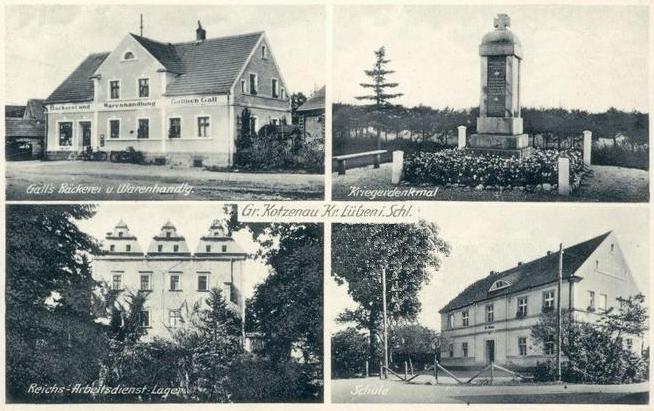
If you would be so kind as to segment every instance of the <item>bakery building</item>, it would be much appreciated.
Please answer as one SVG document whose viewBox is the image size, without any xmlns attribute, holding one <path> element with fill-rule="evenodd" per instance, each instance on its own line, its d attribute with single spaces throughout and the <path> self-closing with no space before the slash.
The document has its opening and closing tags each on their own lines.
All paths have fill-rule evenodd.
<svg viewBox="0 0 654 411">
<path fill-rule="evenodd" d="M 123 304 L 129 295 L 140 294 L 146 297 L 143 309 L 140 316 L 141 324 L 147 331 L 145 339 L 150 339 L 155 336 L 168 337 L 170 333 L 190 323 L 195 307 L 202 308 L 211 290 L 215 288 L 220 290 L 229 307 L 242 318 L 246 306 L 242 293 L 247 254 L 233 238 L 220 220 L 213 221 L 206 234 L 202 236 L 194 253 L 190 250 L 184 237 L 171 222 L 166 222 L 152 239 L 146 251 L 142 250 L 136 237 L 122 220 L 106 235 L 102 245 L 102 253 L 93 257 L 93 277 L 117 294 L 117 300 Z"/>
<path fill-rule="evenodd" d="M 112 52 L 90 54 L 54 91 L 45 101 L 47 125 L 46 154 L 49 159 L 67 158 L 71 152 L 79 152 L 89 147 L 107 152 L 124 150 L 130 146 L 143 153 L 147 162 L 195 166 L 230 166 L 233 162 L 241 112 L 247 108 L 251 114 L 251 124 L 256 130 L 269 123 L 290 122 L 290 104 L 286 85 L 264 32 L 259 32 L 209 39 L 199 21 L 193 42 L 167 43 L 132 34 L 126 35 Z"/>
<path fill-rule="evenodd" d="M 530 368 L 541 362 L 554 359 L 556 355 L 555 335 L 543 344 L 532 338 L 531 329 L 540 320 L 542 313 L 556 310 L 559 255 L 558 250 L 548 252 L 535 260 L 519 263 L 510 269 L 499 272 L 491 271 L 489 275 L 470 285 L 440 310 L 442 335 L 444 342 L 441 347 L 441 363 L 454 367 L 480 367 L 492 362 L 517 369 Z M 561 309 L 575 321 L 594 322 L 610 308 L 619 306 L 618 296 L 625 298 L 636 295 L 639 291 L 617 239 L 611 231 L 564 249 L 562 265 Z M 641 352 L 643 337 L 635 335 L 625 335 L 624 344 L 634 352 Z"/>
</svg>

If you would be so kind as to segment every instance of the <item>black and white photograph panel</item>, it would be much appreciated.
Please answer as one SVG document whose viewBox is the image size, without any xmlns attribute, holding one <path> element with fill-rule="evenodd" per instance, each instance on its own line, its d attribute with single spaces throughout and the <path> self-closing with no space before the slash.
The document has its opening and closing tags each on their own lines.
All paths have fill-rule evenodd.
<svg viewBox="0 0 654 411">
<path fill-rule="evenodd" d="M 478 206 L 470 204 L 426 210 L 421 221 L 410 224 L 333 224 L 331 280 L 327 284 L 326 328 L 331 338 L 331 394 L 333 403 L 544 403 L 647 404 L 649 400 L 649 263 L 648 210 L 644 208 L 537 208 L 524 206 L 488 205 L 480 222 Z"/>
<path fill-rule="evenodd" d="M 7 87 L 5 91 L 7 200 L 316 200 L 324 198 L 324 127 L 325 17 L 324 6 L 214 6 L 34 5 L 7 6 L 5 52 Z"/>
<path fill-rule="evenodd" d="M 40 404 L 70 403 L 291 402 L 323 402 L 323 226 L 319 224 L 247 224 L 237 221 L 235 205 L 200 203 L 181 209 L 172 204 L 115 203 L 107 204 L 8 205 L 7 209 L 5 354 L 6 402 Z"/>
<path fill-rule="evenodd" d="M 537 5 L 521 6 L 499 5 L 411 5 L 334 6 L 333 54 L 332 183 L 334 200 L 400 200 L 649 202 L 649 9 L 647 5 Z"/>
</svg>

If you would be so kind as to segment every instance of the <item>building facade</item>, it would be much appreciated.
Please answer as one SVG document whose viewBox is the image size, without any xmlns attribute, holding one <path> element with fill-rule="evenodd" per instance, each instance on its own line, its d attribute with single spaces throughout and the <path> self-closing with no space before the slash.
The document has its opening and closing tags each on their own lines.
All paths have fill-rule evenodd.
<svg viewBox="0 0 654 411">
<path fill-rule="evenodd" d="M 169 221 L 163 225 L 159 234 L 154 236 L 145 254 L 140 248 L 137 237 L 132 234 L 126 224 L 122 220 L 106 236 L 102 246 L 104 252 L 93 258 L 93 274 L 95 279 L 104 283 L 113 291 L 119 293 L 118 301 L 123 303 L 130 294 L 140 293 L 146 296 L 144 308 L 141 316 L 142 326 L 147 328 L 147 338 L 169 336 L 171 331 L 183 326 L 193 313 L 194 307 L 201 307 L 212 289 L 219 288 L 229 307 L 242 317 L 245 305 L 241 294 L 245 262 L 248 256 L 229 234 L 221 222 L 216 220 L 211 225 L 206 235 L 201 238 L 195 253 L 190 252 L 185 239 Z"/>
<path fill-rule="evenodd" d="M 233 161 L 238 133 L 240 114 L 245 107 L 250 110 L 253 126 L 257 130 L 265 124 L 290 120 L 290 105 L 286 85 L 265 34 L 261 32 L 210 39 L 206 39 L 206 32 L 198 22 L 195 41 L 171 44 L 157 41 L 133 34 L 126 35 L 112 52 L 89 55 L 75 70 L 46 100 L 47 130 L 46 153 L 49 158 L 65 158 L 72 152 L 79 152 L 88 147 L 110 152 L 133 148 L 144 153 L 146 161 L 189 166 L 230 166 Z"/>
<path fill-rule="evenodd" d="M 325 132 L 325 86 L 323 86 L 309 97 L 297 110 L 298 119 L 299 125 L 305 135 L 305 138 L 324 138 Z"/>
<path fill-rule="evenodd" d="M 45 134 L 45 125 L 43 100 L 39 99 L 28 99 L 26 106 L 5 106 L 5 155 L 7 160 L 19 160 L 36 159 L 41 158 L 43 153 Z"/>
<path fill-rule="evenodd" d="M 472 284 L 440 310 L 442 335 L 441 362 L 448 366 L 474 367 L 483 366 L 491 362 L 516 368 L 526 368 L 555 357 L 556 353 L 555 336 L 543 345 L 532 338 L 531 329 L 539 320 L 543 312 L 556 310 L 559 255 L 557 250 L 535 260 L 523 263 L 503 272 L 492 272 L 486 277 Z M 633 296 L 639 292 L 614 234 L 609 232 L 563 250 L 563 279 L 561 291 L 561 308 L 576 321 L 595 321 L 603 312 L 618 305 L 617 298 Z M 625 344 L 637 353 L 641 348 L 641 339 L 635 335 L 625 338 Z"/>
</svg>

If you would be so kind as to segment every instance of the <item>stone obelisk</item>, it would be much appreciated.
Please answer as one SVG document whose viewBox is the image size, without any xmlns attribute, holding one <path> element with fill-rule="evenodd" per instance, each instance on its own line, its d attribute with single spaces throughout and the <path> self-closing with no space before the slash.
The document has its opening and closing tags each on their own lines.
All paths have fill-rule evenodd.
<svg viewBox="0 0 654 411">
<path fill-rule="evenodd" d="M 494 21 L 495 29 L 484 36 L 479 47 L 479 53 L 481 57 L 481 85 L 480 112 L 477 122 L 477 133 L 470 136 L 468 145 L 473 152 L 522 157 L 528 155 L 528 135 L 523 133 L 523 123 L 520 110 L 520 93 L 522 49 L 519 39 L 510 29 L 510 17 L 505 14 L 498 14 Z"/>
</svg>

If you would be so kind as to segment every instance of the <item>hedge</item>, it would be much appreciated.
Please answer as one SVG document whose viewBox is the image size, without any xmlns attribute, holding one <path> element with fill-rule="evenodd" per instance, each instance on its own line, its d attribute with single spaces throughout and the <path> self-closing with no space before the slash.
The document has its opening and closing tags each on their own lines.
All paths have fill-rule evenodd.
<svg viewBox="0 0 654 411">
<path fill-rule="evenodd" d="M 511 157 L 507 158 L 489 154 L 472 154 L 469 150 L 450 149 L 436 152 L 422 152 L 408 155 L 404 162 L 405 181 L 415 184 L 423 184 L 438 185 L 455 184 L 474 187 L 481 185 L 507 187 L 538 185 L 548 183 L 553 185 L 558 183 L 558 158 L 562 155 L 570 158 L 570 179 L 571 183 L 578 179 L 587 169 L 583 162 L 582 153 L 577 150 L 569 150 L 560 152 L 556 150 L 538 150 L 526 158 Z"/>
</svg>

